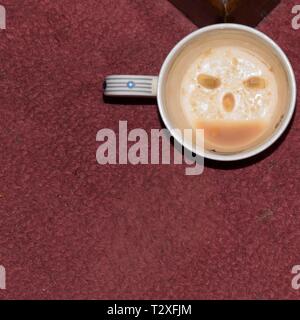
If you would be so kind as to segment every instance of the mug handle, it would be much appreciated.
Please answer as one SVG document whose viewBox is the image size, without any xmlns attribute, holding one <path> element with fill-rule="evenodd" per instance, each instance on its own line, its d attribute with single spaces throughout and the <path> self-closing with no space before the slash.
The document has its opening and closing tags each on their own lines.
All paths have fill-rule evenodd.
<svg viewBox="0 0 300 320">
<path fill-rule="evenodd" d="M 158 76 L 130 75 L 111 75 L 106 77 L 103 84 L 104 94 L 106 96 L 118 96 L 147 97 L 157 97 Z"/>
</svg>

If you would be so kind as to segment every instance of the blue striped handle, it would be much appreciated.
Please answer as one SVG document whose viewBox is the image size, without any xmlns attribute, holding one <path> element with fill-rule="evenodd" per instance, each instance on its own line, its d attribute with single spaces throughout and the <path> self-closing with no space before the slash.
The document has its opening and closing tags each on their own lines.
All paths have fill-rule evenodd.
<svg viewBox="0 0 300 320">
<path fill-rule="evenodd" d="M 103 85 L 104 91 L 104 95 L 109 96 L 131 96 L 152 97 L 156 97 L 157 93 L 157 89 L 158 77 L 154 76 L 129 75 L 112 75 L 106 77 Z"/>
</svg>

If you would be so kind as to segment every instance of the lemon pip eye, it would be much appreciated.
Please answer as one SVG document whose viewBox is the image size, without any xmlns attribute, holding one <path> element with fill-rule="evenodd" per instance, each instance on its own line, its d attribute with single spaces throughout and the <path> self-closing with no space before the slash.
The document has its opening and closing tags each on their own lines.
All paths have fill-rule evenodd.
<svg viewBox="0 0 300 320">
<path fill-rule="evenodd" d="M 197 80 L 198 84 L 207 89 L 214 89 L 218 88 L 221 84 L 221 80 L 219 78 L 205 74 L 200 74 L 199 76 L 198 74 Z"/>
<path fill-rule="evenodd" d="M 252 76 L 254 77 L 250 77 L 243 82 L 244 86 L 249 89 L 264 89 L 266 86 L 266 82 L 262 77 L 256 76 Z"/>
</svg>

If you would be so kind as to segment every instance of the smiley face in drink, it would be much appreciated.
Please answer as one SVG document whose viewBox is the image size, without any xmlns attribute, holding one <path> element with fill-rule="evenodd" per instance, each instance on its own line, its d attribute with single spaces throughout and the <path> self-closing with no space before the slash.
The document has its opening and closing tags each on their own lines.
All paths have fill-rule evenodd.
<svg viewBox="0 0 300 320">
<path fill-rule="evenodd" d="M 224 148 L 242 148 L 263 134 L 272 118 L 277 102 L 277 86 L 275 77 L 270 66 L 264 61 L 243 49 L 234 47 L 220 47 L 207 50 L 193 63 L 184 76 L 181 89 L 181 103 L 185 113 L 193 126 L 205 129 L 205 139 L 219 149 Z"/>
</svg>

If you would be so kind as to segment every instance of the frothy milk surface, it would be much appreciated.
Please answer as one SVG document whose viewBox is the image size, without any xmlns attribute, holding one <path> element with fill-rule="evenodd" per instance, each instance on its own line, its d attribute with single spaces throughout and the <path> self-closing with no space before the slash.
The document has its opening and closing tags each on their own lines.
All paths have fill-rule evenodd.
<svg viewBox="0 0 300 320">
<path fill-rule="evenodd" d="M 213 147 L 230 151 L 245 147 L 260 137 L 268 129 L 278 103 L 278 91 L 276 79 L 272 69 L 267 62 L 253 52 L 241 47 L 229 46 L 221 46 L 204 50 L 185 72 L 181 85 L 180 92 L 181 107 L 192 127 L 205 129 L 205 140 Z"/>
</svg>

